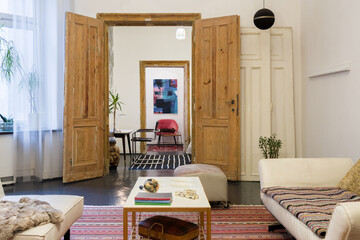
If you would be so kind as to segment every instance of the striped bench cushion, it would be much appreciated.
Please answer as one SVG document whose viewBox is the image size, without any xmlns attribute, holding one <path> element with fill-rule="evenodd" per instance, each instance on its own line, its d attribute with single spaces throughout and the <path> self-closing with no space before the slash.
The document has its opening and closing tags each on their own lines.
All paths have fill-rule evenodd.
<svg viewBox="0 0 360 240">
<path fill-rule="evenodd" d="M 354 201 L 360 201 L 360 196 L 349 191 L 338 188 L 317 188 L 279 187 L 271 187 L 262 189 L 262 192 L 272 198 L 305 224 L 316 234 L 321 237 L 324 237 L 326 233 L 330 219 L 335 207 L 338 203 Z"/>
</svg>

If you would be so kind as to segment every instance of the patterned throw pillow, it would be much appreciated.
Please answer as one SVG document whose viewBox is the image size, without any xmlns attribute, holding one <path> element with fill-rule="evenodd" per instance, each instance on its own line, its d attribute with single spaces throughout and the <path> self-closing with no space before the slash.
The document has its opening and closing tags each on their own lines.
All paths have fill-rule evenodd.
<svg viewBox="0 0 360 240">
<path fill-rule="evenodd" d="M 357 194 L 360 195 L 360 160 L 358 160 L 355 164 L 348 172 L 345 176 L 340 182 L 339 184 L 339 188 L 343 189 L 348 190 Z"/>
</svg>

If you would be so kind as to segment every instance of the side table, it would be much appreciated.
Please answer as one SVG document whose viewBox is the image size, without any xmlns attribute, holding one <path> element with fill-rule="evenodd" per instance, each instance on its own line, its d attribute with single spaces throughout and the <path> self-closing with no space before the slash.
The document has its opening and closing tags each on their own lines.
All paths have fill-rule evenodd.
<svg viewBox="0 0 360 240">
<path fill-rule="evenodd" d="M 125 141 L 125 137 L 127 137 L 128 146 L 130 154 L 130 155 L 132 154 L 131 149 L 130 138 L 130 134 L 134 131 L 132 130 L 119 130 L 114 132 L 114 137 L 117 138 L 121 138 L 122 140 L 123 151 L 124 159 L 124 163 L 126 167 L 126 154 Z"/>
</svg>

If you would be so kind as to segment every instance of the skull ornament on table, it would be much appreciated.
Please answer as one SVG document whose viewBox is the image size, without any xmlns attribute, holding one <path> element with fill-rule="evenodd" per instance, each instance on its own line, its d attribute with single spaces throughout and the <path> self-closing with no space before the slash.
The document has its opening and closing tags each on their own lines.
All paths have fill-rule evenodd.
<svg viewBox="0 0 360 240">
<path fill-rule="evenodd" d="M 156 179 L 150 178 L 148 179 L 144 182 L 144 184 L 139 186 L 141 190 L 142 189 L 143 189 L 151 193 L 156 193 L 158 191 L 159 187 L 159 183 Z"/>
</svg>

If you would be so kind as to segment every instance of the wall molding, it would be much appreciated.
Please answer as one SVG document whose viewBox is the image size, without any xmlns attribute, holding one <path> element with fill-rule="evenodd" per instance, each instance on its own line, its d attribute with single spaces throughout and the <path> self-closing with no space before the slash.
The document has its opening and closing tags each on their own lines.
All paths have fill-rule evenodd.
<svg viewBox="0 0 360 240">
<path fill-rule="evenodd" d="M 349 71 L 351 70 L 351 63 L 345 63 L 343 64 L 337 65 L 332 67 L 326 68 L 316 71 L 311 72 L 308 76 L 309 78 L 313 78 L 321 76 L 329 75 L 342 72 Z"/>
</svg>

